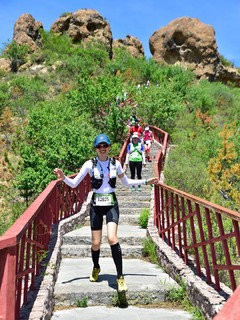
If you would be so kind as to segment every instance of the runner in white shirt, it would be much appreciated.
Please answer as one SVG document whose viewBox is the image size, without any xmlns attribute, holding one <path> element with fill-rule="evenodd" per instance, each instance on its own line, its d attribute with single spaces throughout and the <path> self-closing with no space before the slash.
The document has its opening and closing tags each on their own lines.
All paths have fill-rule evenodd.
<svg viewBox="0 0 240 320">
<path fill-rule="evenodd" d="M 98 275 L 100 271 L 99 259 L 102 234 L 103 216 L 106 215 L 108 241 L 110 245 L 114 262 L 116 266 L 117 276 L 118 292 L 127 292 L 127 287 L 124 280 L 122 268 L 122 254 L 120 245 L 118 241 L 117 231 L 119 216 L 119 210 L 118 203 L 114 190 L 115 192 L 116 177 L 120 178 L 121 182 L 125 185 L 132 186 L 147 184 L 157 184 L 159 179 L 155 178 L 144 180 L 135 180 L 127 178 L 119 161 L 111 159 L 108 156 L 110 148 L 110 139 L 104 134 L 99 134 L 94 141 L 94 145 L 98 156 L 94 159 L 85 162 L 77 176 L 73 179 L 66 177 L 61 169 L 57 168 L 54 169 L 54 174 L 68 185 L 73 188 L 77 187 L 79 183 L 83 180 L 85 176 L 89 173 L 91 177 L 91 181 L 93 190 L 93 194 L 90 205 L 90 216 L 92 236 L 92 250 L 93 270 L 90 276 L 90 281 L 95 282 L 98 280 Z"/>
</svg>

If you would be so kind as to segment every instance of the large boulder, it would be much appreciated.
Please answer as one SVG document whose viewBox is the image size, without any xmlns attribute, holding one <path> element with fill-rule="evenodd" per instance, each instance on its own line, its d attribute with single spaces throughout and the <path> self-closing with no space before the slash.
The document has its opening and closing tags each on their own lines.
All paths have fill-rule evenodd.
<svg viewBox="0 0 240 320">
<path fill-rule="evenodd" d="M 15 41 L 20 45 L 24 44 L 30 46 L 32 52 L 38 50 L 41 45 L 42 41 L 41 36 L 39 30 L 44 28 L 41 22 L 35 20 L 32 16 L 32 15 L 26 13 L 22 15 L 21 15 L 14 25 L 14 32 L 12 41 Z"/>
<path fill-rule="evenodd" d="M 54 22 L 51 27 L 52 32 L 61 34 L 65 33 L 72 38 L 74 42 L 80 41 L 83 45 L 91 41 L 98 41 L 102 43 L 105 47 L 107 51 L 111 56 L 112 50 L 112 34 L 110 26 L 108 22 L 95 10 L 85 9 L 81 9 L 72 14 L 66 15 L 65 17 L 61 17 Z"/>
<path fill-rule="evenodd" d="M 166 26 L 154 32 L 149 41 L 150 50 L 155 60 L 159 62 L 165 62 L 169 64 L 179 64 L 185 67 L 190 67 L 198 77 L 200 79 L 206 78 L 211 81 L 220 81 L 224 83 L 233 82 L 238 86 L 240 86 L 240 75 L 237 69 L 223 66 L 217 48 L 215 36 L 215 32 L 212 26 L 203 23 L 197 18 L 182 17 L 172 21 Z"/>
<path fill-rule="evenodd" d="M 116 48 L 126 47 L 129 52 L 133 58 L 141 56 L 140 57 L 144 56 L 144 49 L 142 44 L 138 39 L 137 37 L 133 37 L 129 35 L 127 35 L 125 39 L 117 39 L 113 40 L 113 46 L 112 44 L 113 49 Z"/>
<path fill-rule="evenodd" d="M 219 58 L 215 36 L 215 32 L 212 26 L 204 24 L 196 18 L 183 17 L 172 21 L 166 26 L 154 32 L 149 41 L 150 49 L 154 59 L 159 62 L 165 62 L 169 64 L 173 64 L 180 62 L 185 66 L 189 65 L 193 68 L 195 72 L 201 76 L 204 74 L 209 78 L 214 78 L 216 71 L 216 66 L 219 62 Z"/>
</svg>

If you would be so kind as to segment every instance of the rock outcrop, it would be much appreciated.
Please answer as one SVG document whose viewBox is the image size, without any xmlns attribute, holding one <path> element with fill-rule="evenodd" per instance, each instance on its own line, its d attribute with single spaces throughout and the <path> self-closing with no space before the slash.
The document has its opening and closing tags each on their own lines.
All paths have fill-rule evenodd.
<svg viewBox="0 0 240 320">
<path fill-rule="evenodd" d="M 14 32 L 12 41 L 16 41 L 19 45 L 24 44 L 30 46 L 32 52 L 38 50 L 42 43 L 40 34 L 39 29 L 43 29 L 43 26 L 41 22 L 35 20 L 32 16 L 32 15 L 26 13 L 22 15 L 21 15 L 14 25 Z"/>
<path fill-rule="evenodd" d="M 215 32 L 212 26 L 204 24 L 199 20 L 195 18 L 183 17 L 172 21 L 166 26 L 154 32 L 149 41 L 150 49 L 154 59 L 159 62 L 163 61 L 169 64 L 174 64 L 177 62 L 181 62 L 186 65 L 190 65 L 194 70 L 202 75 L 206 73 L 211 77 L 216 73 L 215 68 L 219 61 L 215 36 Z"/>
<path fill-rule="evenodd" d="M 130 53 L 132 57 L 135 57 L 144 56 L 144 49 L 142 44 L 138 39 L 138 38 L 127 35 L 125 39 L 119 39 L 113 40 L 113 46 L 112 44 L 113 49 L 116 48 L 126 47 L 127 49 Z"/>
<path fill-rule="evenodd" d="M 236 71 L 230 70 L 222 65 L 220 60 L 220 56 L 218 52 L 215 36 L 215 32 L 212 26 L 204 24 L 197 18 L 182 17 L 172 21 L 166 26 L 154 32 L 149 41 L 150 50 L 155 60 L 159 62 L 165 62 L 169 64 L 180 64 L 184 67 L 190 67 L 200 79 L 205 78 L 211 81 L 217 80 L 225 82 L 230 80 L 233 75 L 232 80 L 238 84 L 240 84 L 240 74 Z"/>
<path fill-rule="evenodd" d="M 240 74 L 237 69 L 224 66 L 221 61 L 216 42 L 215 36 L 215 32 L 212 26 L 203 23 L 197 18 L 182 17 L 172 21 L 166 26 L 161 28 L 153 33 L 149 40 L 150 51 L 157 62 L 164 62 L 168 64 L 179 64 L 186 68 L 191 68 L 200 80 L 205 78 L 211 81 L 233 82 L 240 88 Z M 133 57 L 144 56 L 144 51 L 143 46 L 139 39 L 133 36 L 127 35 L 125 39 L 119 39 L 113 40 L 110 26 L 107 20 L 103 19 L 100 13 L 95 10 L 85 9 L 80 9 L 74 13 L 70 13 L 56 20 L 51 27 L 51 31 L 55 33 L 62 34 L 66 33 L 75 42 L 81 42 L 84 47 L 90 42 L 100 43 L 108 53 L 110 58 L 112 58 L 114 48 L 126 47 Z M 14 26 L 13 41 L 16 41 L 19 45 L 24 44 L 29 45 L 33 53 L 41 47 L 42 40 L 39 30 L 43 28 L 42 22 L 37 21 L 29 14 L 25 13 L 19 17 Z M 1 59 L 0 64 L 0 68 L 8 72 L 9 68 L 9 61 Z"/>
<path fill-rule="evenodd" d="M 72 38 L 74 42 L 81 41 L 83 45 L 89 42 L 94 41 L 94 42 L 98 41 L 105 46 L 107 51 L 111 56 L 112 48 L 112 34 L 110 26 L 108 22 L 95 10 L 81 9 L 72 14 L 70 14 L 64 17 L 61 17 L 54 22 L 51 27 L 51 31 L 53 32 L 62 34 L 65 33 Z"/>
<path fill-rule="evenodd" d="M 7 58 L 0 58 L 0 70 L 2 70 L 6 72 L 10 72 L 11 70 L 11 61 Z"/>
</svg>

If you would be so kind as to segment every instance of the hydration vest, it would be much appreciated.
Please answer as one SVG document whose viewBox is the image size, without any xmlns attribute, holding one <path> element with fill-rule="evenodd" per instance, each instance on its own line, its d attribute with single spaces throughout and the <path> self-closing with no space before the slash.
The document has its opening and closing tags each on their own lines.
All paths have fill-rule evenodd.
<svg viewBox="0 0 240 320">
<path fill-rule="evenodd" d="M 103 181 L 103 173 L 101 173 L 102 169 L 99 163 L 98 162 L 97 158 L 93 158 L 92 161 L 93 166 L 92 167 L 91 186 L 91 187 L 95 189 L 99 189 L 102 185 Z M 109 168 L 109 180 L 108 182 L 111 187 L 114 188 L 116 187 L 116 162 L 115 158 L 110 158 L 109 161 L 108 170 Z"/>
<path fill-rule="evenodd" d="M 142 145 L 139 141 L 138 144 L 134 146 L 133 142 L 132 144 L 131 142 L 129 145 L 130 161 L 142 161 Z"/>
</svg>

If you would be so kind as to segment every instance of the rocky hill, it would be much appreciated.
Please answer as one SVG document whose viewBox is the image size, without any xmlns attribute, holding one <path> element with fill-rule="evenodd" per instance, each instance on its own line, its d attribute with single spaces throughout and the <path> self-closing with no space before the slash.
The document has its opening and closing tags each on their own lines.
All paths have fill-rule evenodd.
<svg viewBox="0 0 240 320">
<path fill-rule="evenodd" d="M 180 64 L 185 67 L 190 67 L 200 79 L 205 78 L 211 81 L 221 81 L 225 83 L 229 81 L 234 82 L 238 87 L 240 84 L 240 74 L 236 68 L 225 67 L 221 62 L 220 56 L 218 52 L 215 35 L 215 31 L 211 25 L 206 25 L 196 18 L 183 17 L 174 20 L 164 27 L 154 32 L 149 40 L 150 50 L 155 60 L 159 62 L 165 62 L 169 64 Z"/>
<path fill-rule="evenodd" d="M 237 68 L 227 67 L 222 64 L 220 55 L 218 51 L 214 30 L 212 26 L 202 23 L 199 19 L 186 17 L 182 17 L 171 21 L 168 25 L 157 30 L 153 33 L 149 40 L 149 44 L 153 59 L 158 62 L 170 64 L 179 64 L 186 68 L 191 68 L 195 73 L 199 79 L 205 78 L 211 81 L 220 81 L 224 83 L 233 82 L 236 86 L 240 87 L 240 74 Z M 51 27 L 51 31 L 55 33 L 62 34 L 66 33 L 75 43 L 80 41 L 84 45 L 90 42 L 100 42 L 105 47 L 110 59 L 114 58 L 114 48 L 125 47 L 133 57 L 144 56 L 144 51 L 142 43 L 134 36 L 127 35 L 125 39 L 113 39 L 110 25 L 107 20 L 103 19 L 100 13 L 95 10 L 82 9 L 75 12 L 66 14 L 55 21 Z M 41 36 L 39 30 L 43 28 L 42 22 L 37 21 L 29 14 L 25 13 L 15 22 L 14 29 L 13 40 L 20 44 L 28 44 L 33 52 L 41 48 Z M 10 70 L 10 62 L 6 59 L 0 58 L 0 67 L 9 73 Z"/>
</svg>

